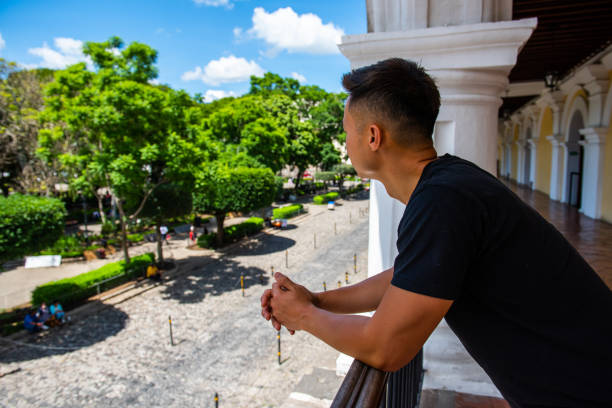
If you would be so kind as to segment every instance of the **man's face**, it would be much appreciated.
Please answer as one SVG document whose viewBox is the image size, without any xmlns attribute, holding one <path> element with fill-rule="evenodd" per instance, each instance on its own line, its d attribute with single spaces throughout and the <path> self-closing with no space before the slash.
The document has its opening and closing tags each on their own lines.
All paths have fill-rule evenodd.
<svg viewBox="0 0 612 408">
<path fill-rule="evenodd" d="M 350 97 L 345 104 L 344 112 L 343 125 L 346 135 L 346 144 L 347 152 L 352 164 L 356 170 L 358 174 L 361 174 L 361 163 L 360 159 L 363 154 L 359 152 L 364 148 L 364 143 L 363 139 L 365 136 L 361 134 L 353 116 L 349 110 Z"/>
</svg>

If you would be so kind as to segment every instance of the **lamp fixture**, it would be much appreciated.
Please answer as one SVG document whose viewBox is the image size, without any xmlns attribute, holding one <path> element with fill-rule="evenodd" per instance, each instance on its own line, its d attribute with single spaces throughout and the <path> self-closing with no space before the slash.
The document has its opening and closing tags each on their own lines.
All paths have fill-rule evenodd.
<svg viewBox="0 0 612 408">
<path fill-rule="evenodd" d="M 545 73 L 544 81 L 545 79 L 545 86 L 551 90 L 555 90 L 557 89 L 558 81 L 558 75 L 557 71 L 549 71 Z"/>
</svg>

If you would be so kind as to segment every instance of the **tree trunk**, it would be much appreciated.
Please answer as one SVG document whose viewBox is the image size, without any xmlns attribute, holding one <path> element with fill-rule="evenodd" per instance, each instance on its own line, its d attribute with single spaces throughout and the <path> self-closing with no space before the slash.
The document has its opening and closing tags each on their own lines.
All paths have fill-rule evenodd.
<svg viewBox="0 0 612 408">
<path fill-rule="evenodd" d="M 298 189 L 303 176 L 305 170 L 299 169 L 298 170 L 298 174 L 296 180 L 295 187 L 295 191 L 297 197 L 298 194 Z"/>
<path fill-rule="evenodd" d="M 162 265 L 164 259 L 163 258 L 163 238 L 160 231 L 161 224 L 161 220 L 158 219 L 156 222 L 156 230 L 157 252 L 157 257 L 159 265 Z"/>
<path fill-rule="evenodd" d="M 104 211 L 103 204 L 103 197 L 100 195 L 96 193 L 94 193 L 98 203 L 98 211 L 99 209 L 101 223 L 104 224 L 106 221 L 106 215 Z"/>
<path fill-rule="evenodd" d="M 121 225 L 122 247 L 126 263 L 130 263 L 130 258 L 128 249 L 127 230 L 127 219 L 125 215 L 121 201 L 118 199 L 116 199 L 117 209 L 119 210 L 120 216 Z"/>
<path fill-rule="evenodd" d="M 217 225 L 217 243 L 218 247 L 219 247 L 223 246 L 224 238 L 224 230 L 223 225 L 225 217 L 225 213 L 217 213 L 215 214 Z"/>
</svg>

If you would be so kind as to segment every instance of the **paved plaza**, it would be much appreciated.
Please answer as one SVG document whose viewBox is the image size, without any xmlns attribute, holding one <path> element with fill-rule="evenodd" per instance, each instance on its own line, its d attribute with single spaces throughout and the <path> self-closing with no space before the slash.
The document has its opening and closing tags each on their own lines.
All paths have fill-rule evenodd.
<svg viewBox="0 0 612 408">
<path fill-rule="evenodd" d="M 360 199 L 343 201 L 333 212 L 322 206 L 312 206 L 309 215 L 298 220 L 287 230 L 274 234 L 262 234 L 227 251 L 217 259 L 212 259 L 209 251 L 192 251 L 191 256 L 179 261 L 180 271 L 175 278 L 143 294 L 105 308 L 64 328 L 56 329 L 37 341 L 33 336 L 25 340 L 30 345 L 0 344 L 0 407 L 50 407 L 193 406 L 212 407 L 214 393 L 219 392 L 221 407 L 269 407 L 282 405 L 303 376 L 310 374 L 315 368 L 334 369 L 338 353 L 306 333 L 297 333 L 294 337 L 282 330 L 282 365 L 278 366 L 276 332 L 260 315 L 259 299 L 264 288 L 269 287 L 271 266 L 313 290 L 321 290 L 323 281 L 334 288 L 348 270 L 351 284 L 366 277 L 367 259 L 368 223 L 363 210 L 369 205 L 365 195 Z M 175 346 L 170 346 L 168 315 L 172 315 Z M 243 298 L 240 288 L 240 274 L 244 274 L 247 289 Z M 358 274 L 353 273 L 353 256 L 358 253 Z M 285 250 L 289 255 L 289 269 L 285 265 Z"/>
</svg>

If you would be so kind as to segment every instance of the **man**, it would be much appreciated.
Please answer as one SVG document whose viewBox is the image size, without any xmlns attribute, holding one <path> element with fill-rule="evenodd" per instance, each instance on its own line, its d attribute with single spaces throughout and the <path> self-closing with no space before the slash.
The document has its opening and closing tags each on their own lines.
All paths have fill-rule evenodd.
<svg viewBox="0 0 612 408">
<path fill-rule="evenodd" d="M 381 180 L 390 195 L 407 205 L 398 230 L 398 255 L 392 268 L 355 285 L 322 293 L 312 293 L 281 274 L 276 274 L 276 283 L 262 295 L 262 315 L 278 329 L 283 325 L 291 331 L 306 330 L 340 351 L 380 369 L 394 371 L 409 363 L 441 320 L 445 319 L 469 352 L 485 370 L 512 407 L 612 407 L 612 395 L 609 391 L 612 369 L 612 293 L 586 262 L 558 231 L 495 178 L 471 163 L 449 155 L 438 157 L 433 146 L 432 133 L 440 102 L 439 93 L 432 79 L 414 63 L 399 59 L 391 59 L 345 74 L 343 84 L 349 94 L 344 115 L 347 151 L 359 176 Z M 346 314 L 375 311 L 372 318 Z"/>
</svg>

